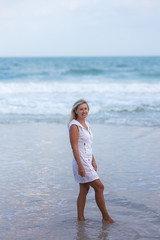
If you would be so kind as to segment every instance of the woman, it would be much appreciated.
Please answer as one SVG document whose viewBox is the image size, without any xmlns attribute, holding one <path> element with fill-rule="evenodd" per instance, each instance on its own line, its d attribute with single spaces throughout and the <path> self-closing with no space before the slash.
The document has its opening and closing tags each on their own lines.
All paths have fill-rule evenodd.
<svg viewBox="0 0 160 240">
<path fill-rule="evenodd" d="M 112 223 L 114 222 L 108 213 L 106 209 L 105 202 L 103 194 L 104 187 L 98 176 L 97 171 L 97 167 L 95 159 L 92 153 L 92 146 L 91 148 L 93 136 L 89 124 L 85 120 L 88 115 L 89 108 L 88 104 L 85 100 L 81 99 L 76 102 L 73 106 L 70 120 L 69 125 L 69 129 L 70 141 L 73 152 L 74 157 L 72 167 L 73 165 L 73 170 L 75 181 L 79 183 L 80 189 L 77 201 L 77 213 L 79 221 L 85 221 L 84 214 L 84 210 L 86 201 L 86 197 L 90 186 L 95 189 L 95 196 L 96 202 L 102 214 L 102 220 L 107 223 Z"/>
</svg>

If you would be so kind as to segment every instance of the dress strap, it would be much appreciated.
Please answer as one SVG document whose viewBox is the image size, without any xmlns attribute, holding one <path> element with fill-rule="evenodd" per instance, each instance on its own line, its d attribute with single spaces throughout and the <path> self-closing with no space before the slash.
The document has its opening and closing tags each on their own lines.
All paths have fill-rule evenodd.
<svg viewBox="0 0 160 240">
<path fill-rule="evenodd" d="M 79 127 L 83 128 L 83 127 L 77 120 L 73 119 L 69 124 L 69 130 L 72 125 L 77 125 Z"/>
</svg>

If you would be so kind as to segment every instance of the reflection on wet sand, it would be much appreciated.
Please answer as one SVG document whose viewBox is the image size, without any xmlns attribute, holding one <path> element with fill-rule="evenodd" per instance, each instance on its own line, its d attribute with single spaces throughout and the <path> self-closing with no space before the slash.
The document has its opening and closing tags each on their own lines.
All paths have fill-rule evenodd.
<svg viewBox="0 0 160 240">
<path fill-rule="evenodd" d="M 87 220 L 83 222 L 77 222 L 76 227 L 76 235 L 75 240 L 81 240 L 83 239 L 88 240 L 97 239 L 106 240 L 108 236 L 108 231 L 110 226 L 109 225 L 104 223 L 98 222 L 91 220 L 87 219 L 89 220 Z"/>
</svg>

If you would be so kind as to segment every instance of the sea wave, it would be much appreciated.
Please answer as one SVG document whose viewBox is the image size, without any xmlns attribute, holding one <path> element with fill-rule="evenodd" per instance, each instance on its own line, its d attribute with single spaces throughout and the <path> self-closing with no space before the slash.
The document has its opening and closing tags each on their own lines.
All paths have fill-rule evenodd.
<svg viewBox="0 0 160 240">
<path fill-rule="evenodd" d="M 125 124 L 134 125 L 136 124 L 154 126 L 160 125 L 160 84 L 138 83 L 131 84 L 117 83 L 112 83 L 108 84 L 102 82 L 98 84 L 94 83 L 86 83 L 60 82 L 32 82 L 24 83 L 20 82 L 0 83 L 0 122 L 20 120 L 25 121 L 59 121 L 63 122 L 68 120 L 73 103 L 80 98 L 84 98 L 89 101 L 90 109 L 89 117 L 91 121 L 96 122 L 116 124 Z"/>
<path fill-rule="evenodd" d="M 94 75 L 100 75 L 106 72 L 104 69 L 92 68 L 85 68 L 87 69 L 81 68 L 73 68 L 75 69 L 71 69 L 67 71 L 63 72 L 63 75 L 71 75 L 69 76 L 76 75 L 80 75 L 78 76 L 87 75 L 91 76 Z"/>
<path fill-rule="evenodd" d="M 83 98 L 89 101 L 90 109 L 89 117 L 91 121 L 96 122 L 119 124 L 143 124 L 155 126 L 160 125 L 160 72 L 159 70 L 160 58 L 144 57 L 139 58 L 135 57 L 81 58 L 0 58 L 0 121 L 12 121 L 20 119 L 23 121 L 35 120 L 33 121 L 66 121 L 69 117 L 70 111 L 74 102 L 78 99 Z"/>
<path fill-rule="evenodd" d="M 96 84 L 98 83 L 78 82 L 77 83 L 71 82 L 59 82 L 53 81 L 55 82 L 0 82 L 0 94 L 13 93 L 11 94 L 18 93 L 43 93 L 60 92 L 71 92 L 69 93 L 78 92 L 83 92 L 110 93 L 160 93 L 160 83 L 151 83 L 153 84 L 147 83 L 107 83 L 103 82 Z"/>
</svg>

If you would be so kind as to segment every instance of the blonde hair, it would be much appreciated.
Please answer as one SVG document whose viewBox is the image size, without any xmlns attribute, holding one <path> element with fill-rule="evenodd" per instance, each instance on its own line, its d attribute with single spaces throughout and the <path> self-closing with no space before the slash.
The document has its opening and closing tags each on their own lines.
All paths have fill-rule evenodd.
<svg viewBox="0 0 160 240">
<path fill-rule="evenodd" d="M 71 112 L 70 119 L 68 123 L 68 126 L 70 122 L 74 119 L 76 120 L 77 118 L 76 109 L 77 111 L 78 106 L 82 104 L 86 104 L 88 108 L 89 111 L 89 106 L 86 100 L 82 99 L 79 99 L 81 100 L 76 101 L 73 106 Z"/>
</svg>

